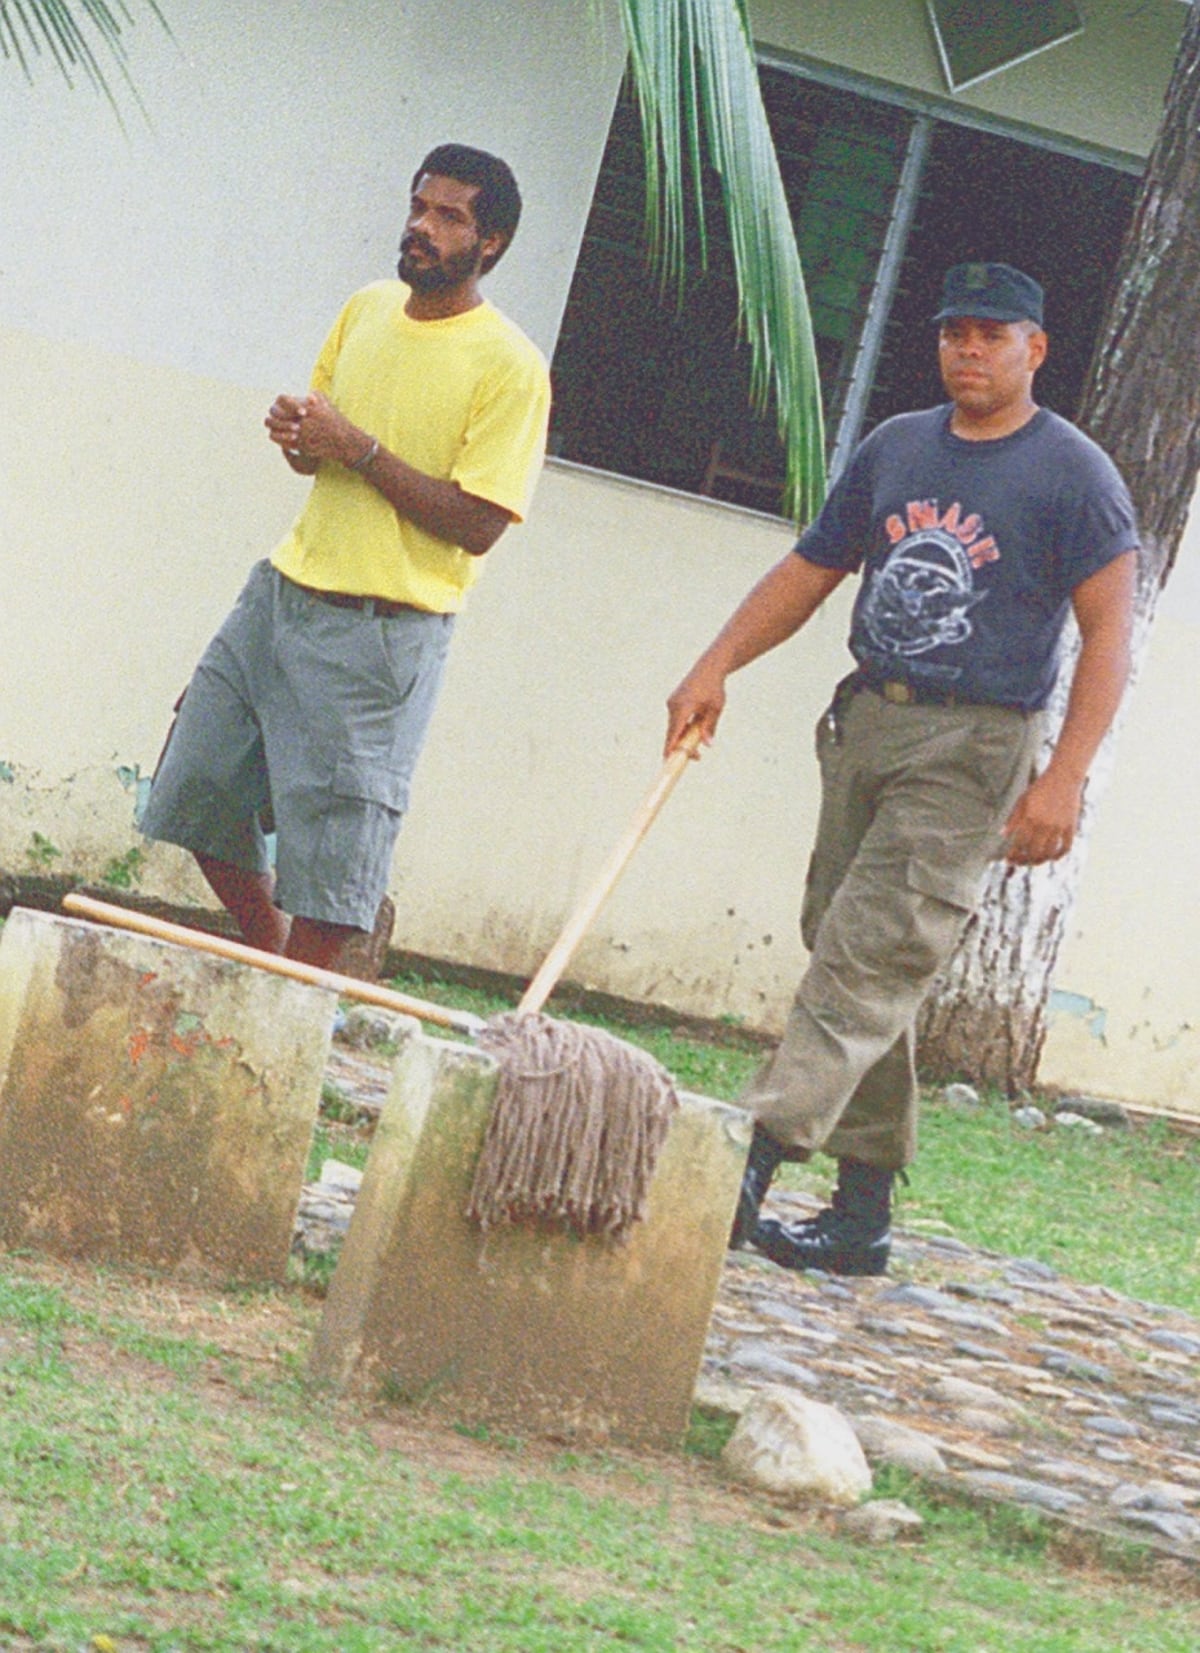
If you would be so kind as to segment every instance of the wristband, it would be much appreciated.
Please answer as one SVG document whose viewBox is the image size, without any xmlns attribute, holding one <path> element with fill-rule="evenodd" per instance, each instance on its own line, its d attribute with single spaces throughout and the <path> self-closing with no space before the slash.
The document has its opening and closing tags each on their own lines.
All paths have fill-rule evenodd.
<svg viewBox="0 0 1200 1653">
<path fill-rule="evenodd" d="M 376 439 L 372 439 L 367 451 L 356 461 L 349 464 L 346 468 L 355 472 L 360 472 L 366 469 L 378 456 L 380 449 L 380 442 Z"/>
</svg>

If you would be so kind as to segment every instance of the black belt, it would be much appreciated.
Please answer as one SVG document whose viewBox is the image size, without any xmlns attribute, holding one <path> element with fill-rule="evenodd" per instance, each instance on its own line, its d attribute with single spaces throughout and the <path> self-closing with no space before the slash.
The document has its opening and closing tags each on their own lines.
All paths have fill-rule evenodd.
<svg viewBox="0 0 1200 1653">
<path fill-rule="evenodd" d="M 916 684 L 903 680 L 886 680 L 862 671 L 851 676 L 854 687 L 867 688 L 891 704 L 903 705 L 918 704 L 958 707 L 977 705 L 977 701 L 964 696 L 954 691 L 931 684 Z"/>
<path fill-rule="evenodd" d="M 323 590 L 292 581 L 297 587 L 316 599 L 331 606 L 359 611 L 370 617 L 396 617 L 403 614 L 432 612 L 401 601 Z"/>
<path fill-rule="evenodd" d="M 975 704 L 956 692 L 931 686 L 920 686 L 900 680 L 886 680 L 878 683 L 868 682 L 867 686 L 888 702 L 894 704 L 929 704 L 951 707 Z"/>
</svg>

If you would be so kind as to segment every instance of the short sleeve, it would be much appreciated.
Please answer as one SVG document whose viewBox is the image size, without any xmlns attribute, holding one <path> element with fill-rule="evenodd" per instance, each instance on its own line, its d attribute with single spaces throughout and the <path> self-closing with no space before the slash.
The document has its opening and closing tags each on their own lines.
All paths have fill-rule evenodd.
<svg viewBox="0 0 1200 1653">
<path fill-rule="evenodd" d="M 817 517 L 802 533 L 793 549 L 808 561 L 825 568 L 854 572 L 859 568 L 869 547 L 871 528 L 871 498 L 870 469 L 872 448 L 869 440 L 857 450 L 848 466 L 831 488 Z"/>
<path fill-rule="evenodd" d="M 474 399 L 462 444 L 451 475 L 462 490 L 507 510 L 517 522 L 525 517 L 544 454 L 550 406 L 550 382 L 542 360 L 531 351 L 521 355 L 503 370 L 485 376 Z"/>
<path fill-rule="evenodd" d="M 1115 465 L 1102 450 L 1089 442 L 1083 453 L 1083 463 L 1075 468 L 1070 490 L 1060 504 L 1058 551 L 1060 577 L 1066 590 L 1073 591 L 1081 582 L 1119 556 L 1138 547 L 1139 537 L 1133 504 L 1127 488 Z"/>
<path fill-rule="evenodd" d="M 327 335 L 315 362 L 310 381 L 310 390 L 323 395 L 330 395 L 335 367 L 349 323 L 358 303 L 359 295 L 355 294 L 345 304 Z"/>
</svg>

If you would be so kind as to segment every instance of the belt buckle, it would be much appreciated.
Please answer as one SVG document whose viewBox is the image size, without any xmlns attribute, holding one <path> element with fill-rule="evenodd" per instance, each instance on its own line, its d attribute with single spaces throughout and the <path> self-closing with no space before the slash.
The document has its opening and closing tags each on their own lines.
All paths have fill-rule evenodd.
<svg viewBox="0 0 1200 1653">
<path fill-rule="evenodd" d="M 888 680 L 881 683 L 880 692 L 883 698 L 891 704 L 904 705 L 915 703 L 916 694 L 912 686 L 902 681 Z"/>
</svg>

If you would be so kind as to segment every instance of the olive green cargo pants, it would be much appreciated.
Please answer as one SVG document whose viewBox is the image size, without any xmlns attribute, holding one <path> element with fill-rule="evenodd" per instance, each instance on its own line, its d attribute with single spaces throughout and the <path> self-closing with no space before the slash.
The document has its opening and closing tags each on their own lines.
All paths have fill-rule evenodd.
<svg viewBox="0 0 1200 1653">
<path fill-rule="evenodd" d="M 1031 776 L 1041 737 L 1042 718 L 1001 706 L 894 704 L 864 687 L 823 715 L 816 732 L 823 798 L 801 915 L 801 933 L 810 955 L 781 1043 L 739 1100 L 774 1137 L 804 1158 L 817 1149 L 897 1170 L 915 1155 L 917 1100 L 913 1025 L 936 973 L 949 959 L 979 896 L 988 865 L 1001 851 L 1001 827 Z"/>
</svg>

